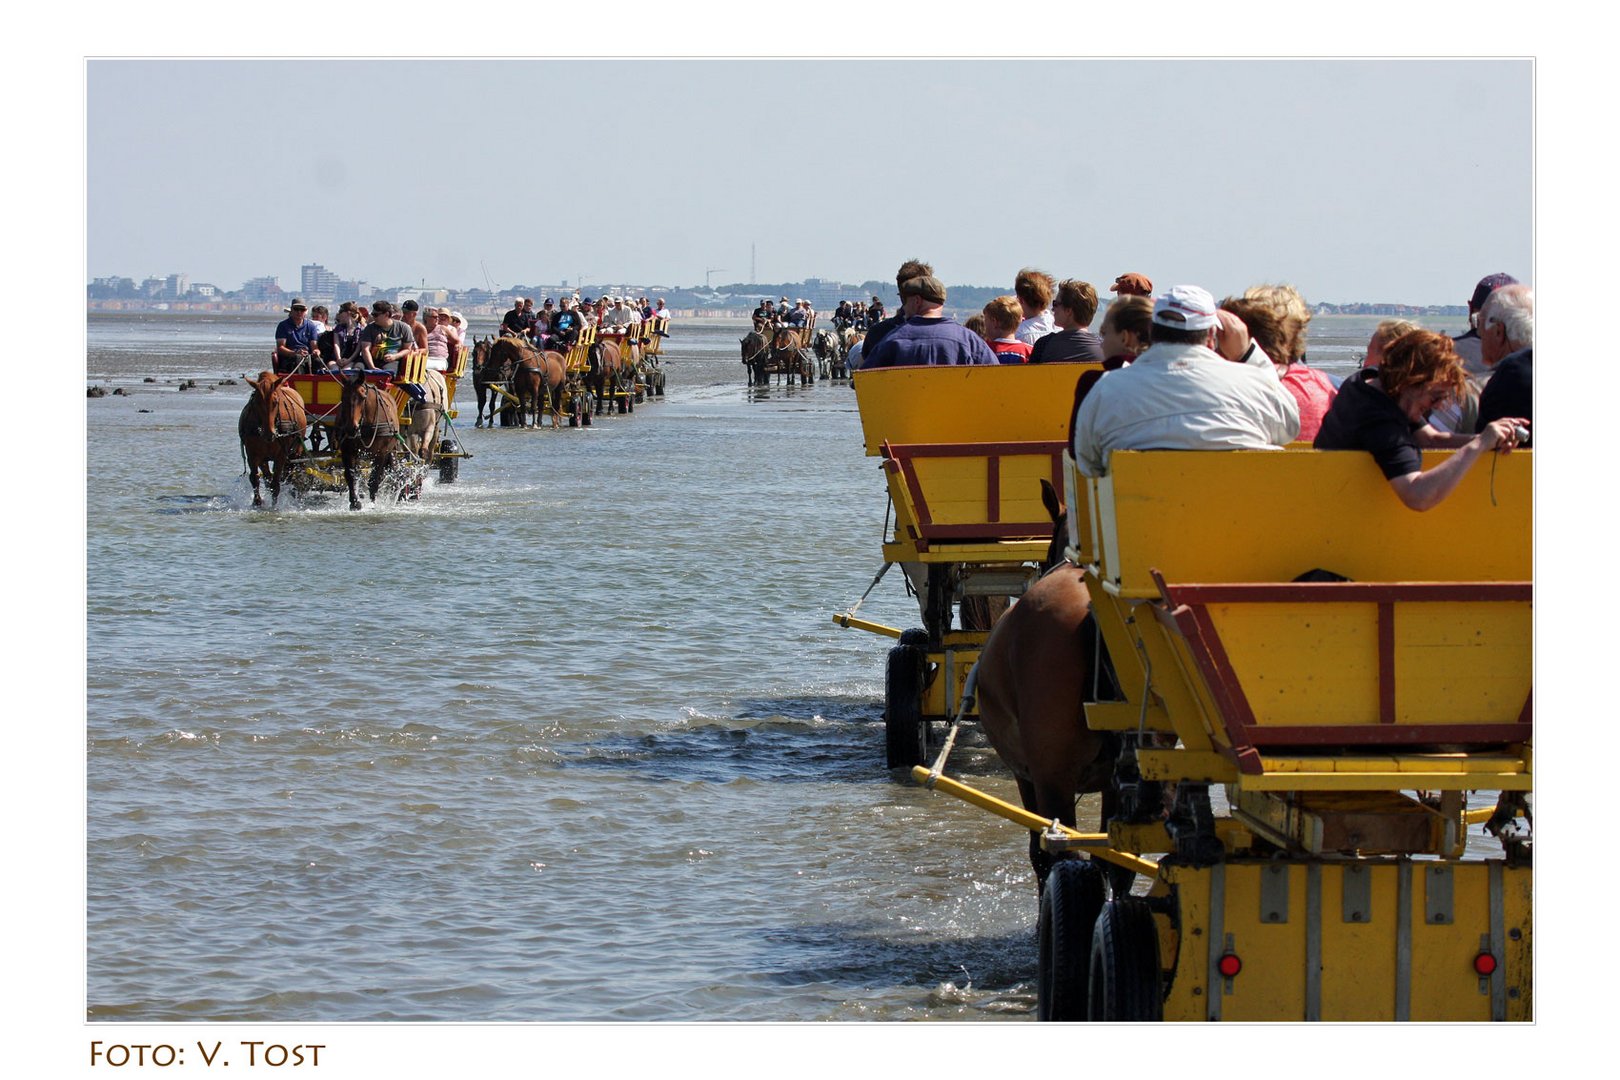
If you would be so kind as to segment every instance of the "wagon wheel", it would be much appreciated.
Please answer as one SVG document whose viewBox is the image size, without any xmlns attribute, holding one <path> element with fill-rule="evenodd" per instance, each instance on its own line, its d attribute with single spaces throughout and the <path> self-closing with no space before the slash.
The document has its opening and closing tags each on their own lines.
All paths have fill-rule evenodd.
<svg viewBox="0 0 1620 1080">
<path fill-rule="evenodd" d="M 952 618 L 951 605 L 955 586 L 953 568 L 947 565 L 935 563 L 927 565 L 924 620 L 931 645 L 938 647 L 943 641 L 944 633 L 950 629 Z"/>
<path fill-rule="evenodd" d="M 1096 862 L 1065 857 L 1053 864 L 1041 896 L 1038 921 L 1038 984 L 1037 1019 L 1043 1021 L 1082 1021 L 1088 1019 L 1089 962 L 1094 929 L 1104 902 L 1104 879 Z"/>
<path fill-rule="evenodd" d="M 885 688 L 885 720 L 887 768 L 907 768 L 924 763 L 927 759 L 927 725 L 922 716 L 922 701 L 927 655 L 923 647 L 911 642 L 904 642 L 890 650 L 887 662 Z"/>
<path fill-rule="evenodd" d="M 1157 932 L 1148 902 L 1140 897 L 1124 897 L 1106 902 L 1099 914 L 1092 938 L 1088 983 L 1088 1018 L 1093 1021 L 1155 1021 L 1163 1019 Z"/>
</svg>

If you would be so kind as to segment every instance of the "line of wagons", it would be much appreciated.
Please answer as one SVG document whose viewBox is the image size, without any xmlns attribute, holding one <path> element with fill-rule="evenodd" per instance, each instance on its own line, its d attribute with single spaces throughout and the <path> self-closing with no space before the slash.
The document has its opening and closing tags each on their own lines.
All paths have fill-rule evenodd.
<svg viewBox="0 0 1620 1080">
<path fill-rule="evenodd" d="M 261 478 L 268 481 L 273 506 L 284 483 L 299 493 L 348 491 L 351 508 L 359 509 L 358 487 L 366 486 L 374 503 L 386 477 L 392 476 L 402 500 L 420 496 L 426 476 L 436 470 L 440 484 L 456 481 L 463 460 L 471 457 L 455 434 L 457 383 L 472 372 L 477 390 L 480 427 L 487 397 L 492 425 L 498 412 L 504 426 L 549 412 L 555 425 L 566 415 L 571 426 L 590 425 L 592 413 L 633 411 L 635 403 L 665 395 L 665 375 L 660 357 L 669 319 L 662 318 L 615 332 L 586 327 L 567 354 L 548 354 L 515 339 L 491 338 L 460 349 L 452 366 L 444 373 L 430 372 L 421 353 L 402 360 L 399 371 L 263 373 L 249 383 L 254 389 L 239 418 L 239 433 L 255 506 L 262 506 Z M 520 383 L 527 365 L 540 369 L 539 391 L 526 394 Z"/>
<path fill-rule="evenodd" d="M 669 322 L 666 316 L 619 328 L 584 326 L 567 352 L 548 351 L 510 334 L 477 340 L 471 361 L 478 408 L 476 427 L 488 424 L 504 426 L 538 424 L 548 416 L 554 426 L 591 426 L 593 416 L 633 412 L 636 404 L 665 396 L 666 374 L 662 366 L 662 352 Z"/>
<path fill-rule="evenodd" d="M 1274 452 L 1116 451 L 1102 479 L 1077 472 L 1066 442 L 1077 365 L 861 370 L 854 381 L 868 455 L 882 459 L 893 522 L 882 543 L 885 566 L 901 563 L 916 588 L 924 626 L 904 631 L 841 612 L 834 623 L 889 636 L 884 719 L 889 767 L 1026 829 L 1038 883 L 1037 1016 L 1044 1020 L 1526 1020 L 1532 1018 L 1530 794 L 1532 790 L 1531 452 L 1516 451 L 1472 472 L 1441 506 L 1417 514 L 1396 501 L 1369 454 L 1319 452 L 1302 443 Z M 948 756 L 962 722 L 976 722 L 1017 781 L 1019 805 L 947 775 Z M 1074 822 L 1077 792 L 1103 791 L 1101 827 L 1083 832 Z M 1059 639 L 1027 633 L 1056 616 L 1063 589 L 1077 608 Z M 1013 604 L 991 627 L 984 603 Z"/>
<path fill-rule="evenodd" d="M 786 385 L 793 385 L 796 380 L 808 385 L 818 380 L 843 380 L 849 377 L 848 359 L 850 351 L 864 336 L 852 328 L 817 327 L 817 314 L 812 312 L 804 326 L 782 326 L 760 318 L 753 319 L 753 329 L 741 339 L 741 361 L 746 369 L 750 386 L 769 386 L 773 375 Z"/>
</svg>

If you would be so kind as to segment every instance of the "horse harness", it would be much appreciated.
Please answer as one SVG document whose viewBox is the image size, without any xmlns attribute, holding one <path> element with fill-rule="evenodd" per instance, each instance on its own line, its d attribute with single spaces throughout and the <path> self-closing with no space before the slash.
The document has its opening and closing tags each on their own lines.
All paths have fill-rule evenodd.
<svg viewBox="0 0 1620 1080">
<path fill-rule="evenodd" d="M 362 442 L 368 444 L 380 438 L 397 438 L 400 432 L 397 414 L 390 421 L 386 405 L 389 401 L 378 388 L 363 383 L 355 391 L 360 400 L 358 423 L 350 429 L 347 409 L 339 428 L 339 437 L 348 439 L 357 438 Z"/>
</svg>

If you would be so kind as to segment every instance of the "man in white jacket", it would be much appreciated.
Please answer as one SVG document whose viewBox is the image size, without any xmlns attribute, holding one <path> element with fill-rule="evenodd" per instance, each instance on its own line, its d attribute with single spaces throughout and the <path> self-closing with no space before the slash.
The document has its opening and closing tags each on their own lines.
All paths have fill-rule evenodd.
<svg viewBox="0 0 1620 1080">
<path fill-rule="evenodd" d="M 1214 298 L 1197 286 L 1177 286 L 1156 298 L 1151 329 L 1152 345 L 1130 364 L 1107 374 L 1088 392 L 1074 419 L 1073 452 L 1079 470 L 1087 476 L 1104 476 L 1112 450 L 1128 449 L 1276 449 L 1297 438 L 1299 427 L 1298 405 L 1269 364 L 1232 363 L 1214 351 L 1220 320 Z"/>
</svg>

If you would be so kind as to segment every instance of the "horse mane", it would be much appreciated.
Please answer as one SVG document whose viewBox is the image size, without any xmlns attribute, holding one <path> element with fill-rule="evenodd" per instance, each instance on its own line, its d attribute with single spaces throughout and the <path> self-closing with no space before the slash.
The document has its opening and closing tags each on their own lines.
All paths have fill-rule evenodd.
<svg viewBox="0 0 1620 1080">
<path fill-rule="evenodd" d="M 518 362 L 532 357 L 536 351 L 527 343 L 517 338 L 509 336 L 503 336 L 496 339 L 490 347 L 488 363 Z"/>
</svg>

